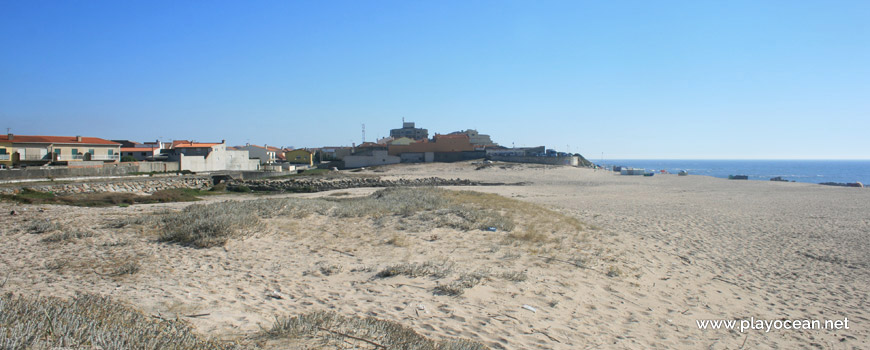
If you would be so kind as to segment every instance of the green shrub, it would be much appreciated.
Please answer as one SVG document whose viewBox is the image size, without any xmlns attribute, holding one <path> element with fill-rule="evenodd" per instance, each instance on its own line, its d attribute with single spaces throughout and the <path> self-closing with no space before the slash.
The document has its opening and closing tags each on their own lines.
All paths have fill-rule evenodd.
<svg viewBox="0 0 870 350">
<path fill-rule="evenodd" d="M 248 193 L 253 191 L 247 186 L 243 185 L 239 185 L 237 186 L 231 186 L 227 187 L 230 191 L 244 193 Z"/>
</svg>

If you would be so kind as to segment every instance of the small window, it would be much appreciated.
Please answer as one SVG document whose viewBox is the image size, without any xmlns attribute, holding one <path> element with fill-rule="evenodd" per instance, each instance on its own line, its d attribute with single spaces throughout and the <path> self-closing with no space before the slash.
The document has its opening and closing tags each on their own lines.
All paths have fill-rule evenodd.
<svg viewBox="0 0 870 350">
<path fill-rule="evenodd" d="M 114 155 L 114 150 L 110 149 L 108 151 L 108 155 L 110 156 Z"/>
<path fill-rule="evenodd" d="M 61 153 L 61 149 L 54 149 L 54 152 L 56 155 L 60 155 Z"/>
<path fill-rule="evenodd" d="M 94 149 L 89 149 L 88 152 L 89 154 L 94 155 L 95 153 Z"/>
<path fill-rule="evenodd" d="M 7 152 L 6 148 L 0 148 L 0 155 L 4 155 L 8 153 Z"/>
<path fill-rule="evenodd" d="M 77 155 L 78 154 L 78 150 L 77 148 L 73 148 L 72 150 L 71 148 L 71 152 L 73 155 Z"/>
<path fill-rule="evenodd" d="M 146 152 L 141 152 L 141 156 L 144 157 L 146 156 Z"/>
</svg>

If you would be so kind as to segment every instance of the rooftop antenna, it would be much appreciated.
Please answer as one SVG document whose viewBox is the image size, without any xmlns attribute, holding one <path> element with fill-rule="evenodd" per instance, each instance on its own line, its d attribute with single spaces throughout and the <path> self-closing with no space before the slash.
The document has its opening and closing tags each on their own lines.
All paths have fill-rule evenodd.
<svg viewBox="0 0 870 350">
<path fill-rule="evenodd" d="M 365 125 L 363 122 L 362 127 L 362 143 L 365 143 L 365 138 L 366 140 L 365 133 Z"/>
</svg>

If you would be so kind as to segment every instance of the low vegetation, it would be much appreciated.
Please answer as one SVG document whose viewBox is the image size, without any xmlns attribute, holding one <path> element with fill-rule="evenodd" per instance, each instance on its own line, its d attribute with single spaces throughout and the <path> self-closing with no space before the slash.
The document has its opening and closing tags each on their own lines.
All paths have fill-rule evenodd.
<svg viewBox="0 0 870 350">
<path fill-rule="evenodd" d="M 574 234 L 583 229 L 583 225 L 575 219 L 542 207 L 495 195 L 466 191 L 452 191 L 435 188 L 386 188 L 364 197 L 338 198 L 330 196 L 316 199 L 292 198 L 228 201 L 203 205 L 199 204 L 191 205 L 179 212 L 161 214 L 151 218 L 132 218 L 117 225 L 150 223 L 160 227 L 160 241 L 179 243 L 199 248 L 222 246 L 231 238 L 259 228 L 262 219 L 281 217 L 303 218 L 313 214 L 341 218 L 361 218 L 370 220 L 381 227 L 392 226 L 397 230 L 422 231 L 440 227 L 466 231 L 479 230 L 497 232 L 507 232 L 504 236 L 508 243 L 515 242 L 544 244 L 555 241 L 551 234 L 558 231 Z M 386 239 L 386 243 L 401 247 L 408 246 L 412 242 L 397 233 Z"/>
<path fill-rule="evenodd" d="M 42 240 L 43 242 L 52 243 L 68 241 L 94 236 L 94 233 L 92 231 L 80 230 L 69 230 L 71 231 L 57 232 L 43 238 Z"/>
<path fill-rule="evenodd" d="M 490 278 L 492 274 L 487 270 L 479 270 L 471 273 L 463 273 L 455 280 L 446 284 L 440 284 L 435 287 L 435 293 L 440 295 L 457 296 L 463 294 L 465 290 L 473 287 Z"/>
<path fill-rule="evenodd" d="M 291 338 L 307 340 L 313 343 L 318 343 L 318 348 L 341 349 L 379 348 L 387 349 L 428 350 L 482 350 L 488 348 L 482 344 L 463 339 L 433 340 L 417 333 L 412 329 L 393 322 L 370 317 L 346 317 L 334 312 L 315 312 L 299 316 L 279 318 L 271 329 L 264 331 L 263 336 L 270 339 Z"/>
<path fill-rule="evenodd" d="M 427 277 L 442 278 L 447 276 L 453 270 L 453 264 L 448 262 L 438 263 L 429 261 L 422 263 L 406 263 L 389 266 L 385 268 L 376 274 L 376 277 L 384 278 L 402 275 L 410 277 Z"/>
<path fill-rule="evenodd" d="M 527 280 L 527 275 L 523 272 L 514 272 L 510 271 L 497 274 L 488 269 L 479 269 L 472 272 L 461 272 L 456 279 L 450 282 L 437 284 L 433 291 L 436 295 L 458 296 L 464 293 L 465 290 L 473 287 L 485 281 L 497 278 L 514 282 L 521 282 Z M 406 263 L 387 266 L 376 274 L 375 277 L 380 278 L 386 278 L 398 276 L 405 276 L 414 278 L 419 277 L 430 277 L 436 279 L 441 279 L 449 277 L 455 270 L 454 264 L 450 262 L 436 262 L 428 261 L 421 263 Z"/>
<path fill-rule="evenodd" d="M 161 234 L 158 240 L 166 242 L 172 242 L 199 248 L 205 248 L 224 245 L 228 239 L 248 229 L 255 227 L 259 220 L 255 206 L 260 203 L 242 202 L 224 202 L 206 205 L 194 204 L 177 213 L 164 214 L 156 220 L 160 223 Z"/>
<path fill-rule="evenodd" d="M 234 344 L 208 340 L 199 336 L 184 322 L 156 319 L 105 297 L 92 295 L 79 295 L 69 300 L 50 297 L 30 297 L 5 295 L 0 300 L 0 348 L 7 349 L 93 348 L 98 349 L 238 349 Z"/>
<path fill-rule="evenodd" d="M 43 220 L 37 220 L 28 225 L 27 226 L 27 232 L 34 234 L 40 234 L 55 231 L 61 229 L 61 226 L 55 222 L 54 222 L 49 219 L 45 219 Z"/>
</svg>

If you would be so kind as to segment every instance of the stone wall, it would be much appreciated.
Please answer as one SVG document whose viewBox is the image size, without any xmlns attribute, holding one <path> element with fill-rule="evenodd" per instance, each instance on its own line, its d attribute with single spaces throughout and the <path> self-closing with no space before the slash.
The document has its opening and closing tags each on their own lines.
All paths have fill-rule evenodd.
<svg viewBox="0 0 870 350">
<path fill-rule="evenodd" d="M 403 187 L 426 186 L 477 186 L 506 185 L 502 183 L 486 183 L 462 179 L 445 179 L 436 177 L 413 179 L 400 179 L 360 178 L 351 177 L 347 178 L 327 179 L 312 178 L 290 179 L 273 179 L 232 181 L 228 182 L 228 188 L 234 188 L 245 186 L 255 191 L 282 192 L 313 192 L 364 187 Z"/>
<path fill-rule="evenodd" d="M 101 181 L 70 183 L 61 183 L 19 184 L 15 186 L 0 187 L 0 193 L 5 194 L 16 193 L 25 188 L 43 192 L 53 192 L 59 194 L 90 193 L 101 192 L 126 192 L 144 194 L 149 194 L 161 190 L 177 188 L 184 188 L 203 189 L 210 188 L 212 183 L 210 177 L 204 176 L 175 176 L 171 177 L 140 177 Z"/>
</svg>

